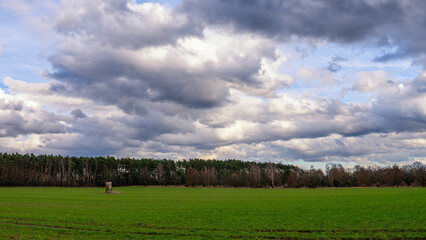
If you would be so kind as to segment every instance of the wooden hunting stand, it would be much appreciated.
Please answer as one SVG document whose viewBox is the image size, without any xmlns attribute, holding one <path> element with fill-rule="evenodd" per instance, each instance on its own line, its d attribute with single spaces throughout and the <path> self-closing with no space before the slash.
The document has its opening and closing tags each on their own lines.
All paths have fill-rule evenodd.
<svg viewBox="0 0 426 240">
<path fill-rule="evenodd" d="M 112 193 L 112 182 L 106 182 L 105 187 L 105 193 L 108 194 Z"/>
</svg>

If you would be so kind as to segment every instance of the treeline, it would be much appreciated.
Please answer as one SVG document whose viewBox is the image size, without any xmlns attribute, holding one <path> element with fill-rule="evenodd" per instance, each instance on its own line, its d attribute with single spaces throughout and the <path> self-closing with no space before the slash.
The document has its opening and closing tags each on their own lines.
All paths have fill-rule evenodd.
<svg viewBox="0 0 426 240">
<path fill-rule="evenodd" d="M 123 158 L 105 157 L 76 157 L 45 155 L 0 153 L 0 186 L 65 186 L 69 187 L 92 186 L 104 186 L 106 181 L 112 181 L 114 186 L 137 185 L 182 185 L 194 187 L 200 186 L 253 187 L 257 188 L 266 187 L 289 187 L 293 188 L 304 187 L 314 188 L 319 187 L 338 187 L 403 186 L 426 186 L 426 166 L 418 162 L 400 167 L 395 165 L 387 167 L 369 168 L 358 166 L 352 169 L 345 169 L 339 164 L 327 165 L 325 171 L 313 168 L 305 170 L 292 165 L 277 163 L 269 163 L 251 162 L 236 160 L 209 160 L 195 159 L 179 161 L 168 160 Z"/>
</svg>

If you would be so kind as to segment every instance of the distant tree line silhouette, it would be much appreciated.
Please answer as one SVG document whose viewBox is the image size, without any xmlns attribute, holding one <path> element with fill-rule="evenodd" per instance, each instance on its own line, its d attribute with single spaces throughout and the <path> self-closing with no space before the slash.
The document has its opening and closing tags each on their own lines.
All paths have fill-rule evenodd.
<svg viewBox="0 0 426 240">
<path fill-rule="evenodd" d="M 253 162 L 237 160 L 209 160 L 195 159 L 179 161 L 170 160 L 121 158 L 107 157 L 74 157 L 55 155 L 14 154 L 0 153 L 0 186 L 64 186 L 68 187 L 95 186 L 104 186 L 106 181 L 112 181 L 115 186 L 138 185 L 184 185 L 188 187 L 202 186 L 207 187 L 251 187 L 255 188 L 272 187 L 286 187 L 290 188 L 307 187 L 311 188 L 326 187 L 417 186 L 426 186 L 426 169 L 424 164 L 418 162 L 400 167 L 396 165 L 385 167 L 366 167 L 356 166 L 351 169 L 346 169 L 340 164 L 327 165 L 325 170 L 311 168 L 307 170 L 291 165 L 276 163 Z"/>
</svg>

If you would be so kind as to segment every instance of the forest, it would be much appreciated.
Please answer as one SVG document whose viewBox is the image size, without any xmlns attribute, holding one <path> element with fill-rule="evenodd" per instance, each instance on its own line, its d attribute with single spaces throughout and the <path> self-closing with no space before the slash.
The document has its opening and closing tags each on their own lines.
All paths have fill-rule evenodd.
<svg viewBox="0 0 426 240">
<path fill-rule="evenodd" d="M 347 187 L 420 186 L 424 187 L 426 183 L 426 166 L 419 162 L 404 166 L 370 167 L 355 166 L 354 168 L 348 169 L 339 164 L 327 164 L 325 170 L 311 168 L 307 170 L 291 165 L 269 162 L 256 162 L 236 160 L 212 160 L 194 159 L 178 161 L 163 159 L 143 159 L 106 157 L 75 157 L 56 155 L 41 155 L 12 153 L 0 153 L 0 186 L 52 186 L 75 187 L 87 187 L 104 186 L 106 181 L 112 181 L 114 186 L 142 185 L 146 186 L 151 185 L 199 187 L 214 187 L 295 188 L 305 187 L 309 188 L 326 187 Z"/>
</svg>

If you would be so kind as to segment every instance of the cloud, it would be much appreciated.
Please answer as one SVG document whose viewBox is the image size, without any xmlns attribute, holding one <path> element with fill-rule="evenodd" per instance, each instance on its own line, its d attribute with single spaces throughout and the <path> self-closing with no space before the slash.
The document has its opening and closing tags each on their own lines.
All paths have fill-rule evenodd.
<svg viewBox="0 0 426 240">
<path fill-rule="evenodd" d="M 179 40 L 173 45 L 152 46 L 134 50 L 101 45 L 76 38 L 67 38 L 68 43 L 65 48 L 50 57 L 54 70 L 49 76 L 61 82 L 55 89 L 77 95 L 90 96 L 95 99 L 109 104 L 113 103 L 125 110 L 139 114 L 145 112 L 138 102 L 144 100 L 166 102 L 174 102 L 188 107 L 201 108 L 208 108 L 225 104 L 229 97 L 228 84 L 234 84 L 255 87 L 269 81 L 276 81 L 271 88 L 286 85 L 292 80 L 287 76 L 281 76 L 276 69 L 279 56 L 275 56 L 273 46 L 270 41 L 250 34 L 233 34 L 229 32 L 206 29 L 201 37 L 189 37 Z M 256 76 L 259 71 L 268 75 Z"/>
<path fill-rule="evenodd" d="M 307 82 L 313 85 L 336 85 L 340 81 L 334 76 L 333 72 L 328 69 L 321 69 L 310 67 L 306 68 L 299 68 L 297 71 L 296 75 L 299 79 Z"/>
<path fill-rule="evenodd" d="M 399 58 L 410 56 L 414 56 L 419 57 L 424 56 L 424 49 L 426 48 L 426 44 L 423 39 L 426 37 L 426 33 L 423 31 L 419 31 L 422 25 L 426 23 L 426 17 L 424 14 L 424 10 L 426 7 L 426 2 L 419 0 L 412 1 L 406 1 L 400 2 L 403 8 L 404 14 L 399 23 L 395 25 L 386 26 L 381 33 L 382 37 L 389 39 L 385 42 L 385 46 L 395 47 L 394 51 L 386 52 L 375 59 L 378 61 L 388 61 Z"/>
<path fill-rule="evenodd" d="M 83 113 L 80 109 L 76 109 L 72 111 L 71 114 L 72 116 L 73 114 L 74 118 L 78 119 L 79 118 L 87 118 L 87 115 Z"/>
<path fill-rule="evenodd" d="M 424 79 L 420 78 L 407 84 L 402 91 L 397 85 L 392 91 L 384 92 L 371 107 L 344 103 L 337 101 L 313 100 L 299 96 L 283 95 L 264 101 L 238 90 L 231 90 L 231 104 L 214 109 L 197 109 L 192 113 L 187 109 L 187 115 L 158 111 L 168 106 L 157 106 L 143 115 L 130 115 L 116 110 L 107 115 L 94 110 L 103 106 L 96 104 L 87 110 L 90 114 L 84 118 L 67 117 L 64 111 L 64 115 L 46 114 L 41 105 L 48 105 L 66 109 L 66 105 L 37 96 L 43 94 L 55 96 L 55 90 L 47 94 L 41 87 L 38 91 L 23 87 L 16 80 L 7 82 L 16 95 L 3 94 L 5 101 L 2 106 L 3 111 L 9 111 L 0 125 L 7 126 L 8 131 L 2 140 L 9 139 L 9 144 L 4 145 L 3 149 L 33 151 L 43 151 L 51 153 L 95 155 L 104 154 L 113 154 L 119 156 L 130 154 L 141 156 L 149 152 L 151 156 L 184 158 L 197 156 L 202 157 L 234 158 L 294 161 L 298 159 L 309 161 L 331 162 L 339 160 L 360 162 L 373 161 L 385 163 L 381 158 L 408 146 L 421 137 L 426 127 L 426 114 L 422 104 L 425 94 L 417 90 L 425 88 Z M 399 161 L 415 154 L 422 156 L 422 141 L 417 141 L 412 151 L 399 152 L 399 157 L 388 161 Z M 10 138 L 19 136 L 39 136 L 23 139 L 14 149 Z M 21 124 L 23 119 L 34 118 L 34 124 Z M 39 103 L 30 109 L 27 105 L 35 100 Z M 396 132 L 406 137 L 398 141 Z M 381 137 L 382 132 L 389 135 L 385 138 Z M 74 109 L 75 116 L 80 111 Z M 29 96 L 25 91 L 32 91 Z M 43 119 L 43 125 L 38 119 Z"/>
<path fill-rule="evenodd" d="M 6 93 L 0 89 L 0 137 L 16 137 L 21 135 L 34 134 L 57 133 L 62 133 L 66 131 L 66 126 L 62 122 L 64 119 L 41 108 L 37 103 L 31 102 L 27 102 L 25 98 L 17 98 Z"/>
<path fill-rule="evenodd" d="M 408 83 L 397 85 L 380 95 L 379 95 L 373 109 L 374 113 L 384 118 L 388 122 L 384 131 L 395 132 L 409 131 L 410 132 L 424 132 L 426 128 L 426 109 L 423 103 L 426 101 L 426 92 L 424 91 L 426 84 L 426 78 L 419 76 L 419 77 Z"/>
<path fill-rule="evenodd" d="M 368 92 L 380 90 L 386 88 L 386 87 L 394 85 L 395 83 L 391 78 L 390 74 L 382 70 L 381 70 L 376 71 L 364 72 L 359 72 L 357 75 L 357 80 L 353 87 L 353 90 L 364 92 Z"/>
<path fill-rule="evenodd" d="M 331 72 L 334 72 L 335 73 L 342 69 L 342 66 L 337 63 L 333 62 L 330 62 L 328 66 L 327 65 L 327 70 Z"/>
<path fill-rule="evenodd" d="M 133 2 L 123 1 L 102 1 L 98 0 L 88 2 L 84 1 L 68 2 L 62 2 L 62 10 L 56 15 L 55 29 L 66 36 L 82 38 L 88 41 L 95 41 L 100 44 L 105 45 L 109 45 L 118 48 L 139 49 L 145 46 L 160 45 L 174 43 L 178 37 L 201 33 L 200 29 L 194 28 L 195 26 L 187 19 L 186 15 L 175 12 L 169 7 L 155 3 L 151 3 L 137 4 Z"/>
<path fill-rule="evenodd" d="M 174 7 L 153 3 L 137 4 L 133 1 L 96 1 L 61 2 L 48 15 L 51 34 L 58 42 L 48 50 L 50 69 L 44 69 L 42 83 L 25 82 L 8 77 L 3 80 L 5 89 L 0 91 L 0 151 L 16 151 L 78 155 L 111 155 L 127 157 L 191 158 L 195 157 L 218 158 L 236 158 L 265 161 L 289 161 L 379 163 L 402 162 L 408 159 L 420 159 L 425 156 L 424 140 L 426 129 L 426 81 L 423 73 L 412 79 L 413 72 L 406 68 L 396 73 L 384 63 L 376 63 L 372 68 L 368 62 L 356 65 L 363 60 L 356 56 L 368 51 L 368 57 L 380 57 L 395 51 L 423 65 L 424 50 L 421 39 L 423 34 L 413 15 L 422 23 L 424 19 L 409 1 L 251 1 L 203 1 L 183 0 L 181 4 Z M 301 57 L 298 42 L 311 46 L 310 54 Z M 336 50 L 324 47 L 329 42 L 345 47 Z M 34 13 L 31 6 L 21 14 L 28 16 Z M 347 91 L 346 97 L 333 93 Z M 405 39 L 395 37 L 406 32 Z M 353 53 L 344 48 L 358 48 Z M 389 61 L 395 61 L 395 56 L 389 55 Z M 49 27 L 40 27 L 46 31 Z"/>
<path fill-rule="evenodd" d="M 263 1 L 241 0 L 219 1 L 210 0 L 201 2 L 193 0 L 183 0 L 182 4 L 178 7 L 180 12 L 185 13 L 207 25 L 213 24 L 221 26 L 230 25 L 237 31 L 254 32 L 272 38 L 286 40 L 293 37 L 325 40 L 340 43 L 354 43 L 362 40 L 375 41 L 379 46 L 394 47 L 394 51 L 384 53 L 375 57 L 376 61 L 386 61 L 407 56 L 418 56 L 424 54 L 425 44 L 425 31 L 419 31 L 426 22 L 424 11 L 426 4 L 423 0 L 405 1 L 392 0 L 388 1 L 373 0 L 351 1 L 341 1 L 337 0 L 327 1 L 281 1 L 277 0 Z"/>
<path fill-rule="evenodd" d="M 184 0 L 179 8 L 181 12 L 187 13 L 210 24 L 224 25 L 230 24 L 239 30 L 260 33 L 268 36 L 282 38 L 293 36 L 320 38 L 328 39 L 333 41 L 350 42 L 357 41 L 370 35 L 382 26 L 400 21 L 404 14 L 404 10 L 399 1 L 340 1 L 336 0 L 328 1 L 280 1 L 276 0 L 268 1 L 245 1 L 241 0 L 221 1 L 206 1 L 200 2 L 192 0 Z"/>
</svg>

